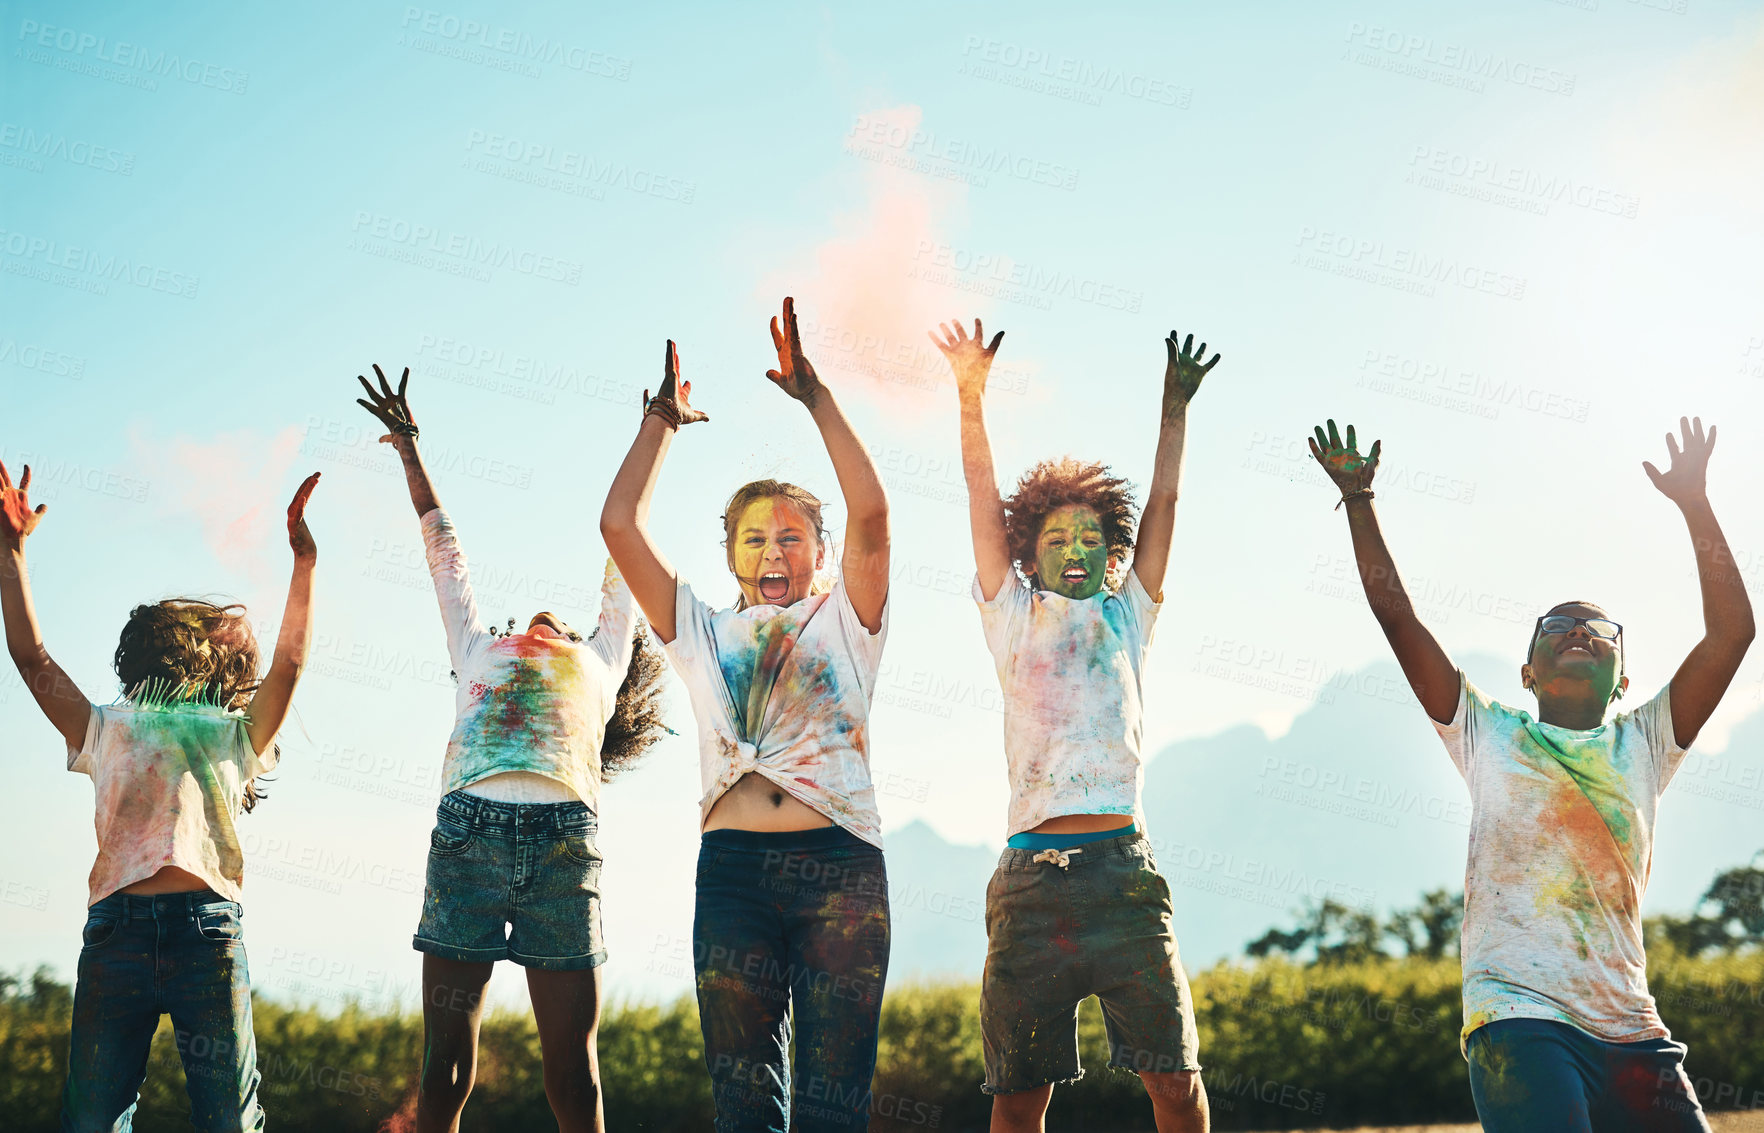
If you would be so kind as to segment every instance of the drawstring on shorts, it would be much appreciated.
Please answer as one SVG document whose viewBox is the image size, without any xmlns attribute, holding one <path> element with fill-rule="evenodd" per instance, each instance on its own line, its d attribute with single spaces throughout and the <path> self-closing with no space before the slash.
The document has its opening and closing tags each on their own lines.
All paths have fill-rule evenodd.
<svg viewBox="0 0 1764 1133">
<path fill-rule="evenodd" d="M 1081 848 L 1073 848 L 1068 850 L 1050 849 L 1037 853 L 1032 860 L 1035 863 L 1053 863 L 1063 870 L 1068 869 L 1070 862 L 1070 856 L 1083 852 Z"/>
</svg>

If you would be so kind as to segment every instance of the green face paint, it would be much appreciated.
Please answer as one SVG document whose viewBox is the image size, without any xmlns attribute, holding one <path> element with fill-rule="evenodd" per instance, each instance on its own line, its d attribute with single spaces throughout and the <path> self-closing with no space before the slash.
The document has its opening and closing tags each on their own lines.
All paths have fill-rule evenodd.
<svg viewBox="0 0 1764 1133">
<path fill-rule="evenodd" d="M 1099 517 L 1094 509 L 1083 505 L 1069 505 L 1048 513 L 1037 537 L 1035 564 L 1039 588 L 1082 601 L 1102 591 L 1108 566 L 1108 552 Z"/>
</svg>

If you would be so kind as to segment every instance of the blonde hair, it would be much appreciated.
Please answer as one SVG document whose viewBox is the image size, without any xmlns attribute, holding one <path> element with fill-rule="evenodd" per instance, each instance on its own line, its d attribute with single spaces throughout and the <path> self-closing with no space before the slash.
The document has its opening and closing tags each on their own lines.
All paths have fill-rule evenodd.
<svg viewBox="0 0 1764 1133">
<path fill-rule="evenodd" d="M 823 502 L 812 493 L 797 485 L 773 479 L 764 479 L 747 483 L 736 490 L 727 502 L 722 518 L 725 533 L 724 544 L 729 568 L 733 572 L 733 544 L 737 526 L 745 512 L 753 503 L 763 499 L 782 499 L 801 509 L 812 525 L 820 552 L 824 554 L 829 548 L 822 515 Z M 822 572 L 818 570 L 809 590 L 812 595 L 831 591 L 833 581 Z M 737 610 L 747 608 L 746 593 L 742 591 L 735 606 Z"/>
</svg>

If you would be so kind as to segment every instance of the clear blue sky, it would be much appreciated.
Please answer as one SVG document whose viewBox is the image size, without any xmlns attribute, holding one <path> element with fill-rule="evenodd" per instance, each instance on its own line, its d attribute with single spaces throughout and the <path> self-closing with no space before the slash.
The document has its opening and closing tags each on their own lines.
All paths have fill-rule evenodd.
<svg viewBox="0 0 1764 1133">
<path fill-rule="evenodd" d="M 999 843 L 1006 799 L 995 681 L 966 588 L 971 569 L 950 392 L 922 334 L 933 319 L 978 314 L 1006 334 L 991 419 L 1003 473 L 1060 452 L 1102 458 L 1144 483 L 1167 330 L 1196 331 L 1225 355 L 1195 405 L 1168 597 L 1148 673 L 1147 753 L 1249 721 L 1278 735 L 1331 678 L 1386 654 L 1348 574 L 1346 527 L 1301 438 L 1331 414 L 1386 442 L 1379 503 L 1399 561 L 1451 652 L 1517 656 L 1537 609 L 1587 596 L 1619 613 L 1638 690 L 1663 684 L 1701 626 L 1688 539 L 1639 469 L 1681 413 L 1721 424 L 1711 492 L 1749 579 L 1764 578 L 1759 410 L 1764 390 L 1764 41 L 1758 8 L 1719 0 L 1512 0 L 1448 9 L 1372 1 L 1243 5 L 814 6 L 344 5 L 280 12 L 226 5 L 3 4 L 0 118 L 0 459 L 33 462 L 50 514 L 30 548 L 48 645 L 96 700 L 115 695 L 107 662 L 130 605 L 180 592 L 244 599 L 271 637 L 288 565 L 274 519 L 304 474 L 325 472 L 309 514 L 321 548 L 316 648 L 268 803 L 245 821 L 252 967 L 264 987 L 399 994 L 418 970 L 409 946 L 452 696 L 442 638 L 403 484 L 353 396 L 355 373 L 405 365 L 439 485 L 497 620 L 549 608 L 585 623 L 604 556 L 594 520 L 670 336 L 711 420 L 678 442 L 655 505 L 658 539 L 702 594 L 730 596 L 716 520 L 728 491 L 759 474 L 837 493 L 807 416 L 768 385 L 766 319 L 789 292 L 812 325 L 810 353 L 877 454 L 894 499 L 895 609 L 873 734 L 885 828 L 921 819 L 956 843 Z M 54 734 L 10 674 L 0 684 L 0 748 L 15 795 L 0 840 L 0 964 L 72 967 L 92 852 L 90 784 L 64 772 Z M 683 692 L 672 739 L 603 799 L 611 982 L 622 994 L 669 995 L 689 986 L 674 955 L 689 928 L 698 780 Z M 1761 703 L 1754 657 L 1702 741 L 1712 751 Z M 1255 806 L 1255 799 L 1195 798 L 1195 807 Z M 1652 904 L 1688 904 L 1689 883 Z M 1658 854 L 1675 845 L 1667 807 Z"/>
</svg>

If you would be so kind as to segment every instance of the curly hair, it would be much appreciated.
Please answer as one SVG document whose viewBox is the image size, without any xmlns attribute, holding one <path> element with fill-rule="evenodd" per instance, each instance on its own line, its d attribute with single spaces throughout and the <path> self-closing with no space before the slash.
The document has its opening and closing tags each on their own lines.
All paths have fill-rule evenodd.
<svg viewBox="0 0 1764 1133">
<path fill-rule="evenodd" d="M 1110 559 L 1123 566 L 1134 550 L 1137 509 L 1133 501 L 1133 486 L 1125 479 L 1113 476 L 1106 465 L 1067 458 L 1039 462 L 1019 479 L 1011 496 L 1003 500 L 1006 537 L 1011 557 L 1026 578 L 1035 578 L 1036 547 L 1042 526 L 1048 514 L 1070 505 L 1087 506 L 1097 513 Z"/>
<path fill-rule="evenodd" d="M 734 567 L 732 546 L 738 524 L 750 505 L 762 499 L 784 499 L 802 510 L 814 529 L 817 544 L 824 549 L 827 541 L 822 514 L 823 504 L 819 498 L 800 486 L 773 479 L 763 479 L 743 485 L 730 497 L 722 516 L 728 564 L 732 572 Z M 817 577 L 810 593 L 824 592 L 830 586 L 822 579 Z M 746 597 L 743 591 L 734 607 L 739 610 L 746 607 Z"/>
<path fill-rule="evenodd" d="M 232 711 L 245 711 L 260 683 L 257 674 L 260 649 L 243 605 L 235 603 L 223 606 L 202 599 L 173 598 L 134 607 L 122 631 L 112 664 L 126 695 L 134 699 L 155 695 L 210 704 Z M 249 813 L 264 796 L 251 781 L 246 784 L 242 806 Z"/>
<path fill-rule="evenodd" d="M 661 677 L 666 667 L 663 655 L 651 639 L 645 624 L 639 620 L 634 630 L 632 659 L 617 694 L 614 712 L 606 726 L 601 752 L 601 778 L 604 783 L 635 765 L 668 730 L 662 718 Z"/>
</svg>

